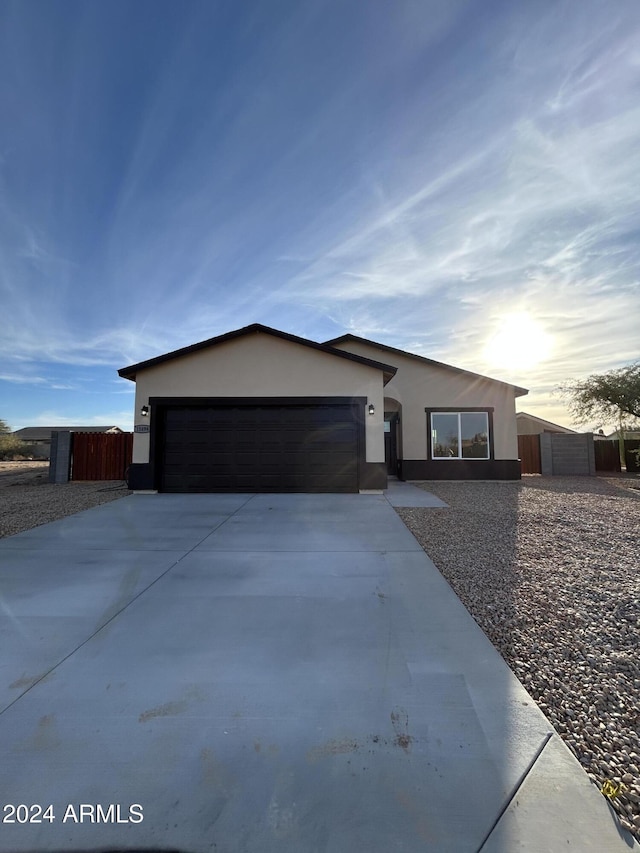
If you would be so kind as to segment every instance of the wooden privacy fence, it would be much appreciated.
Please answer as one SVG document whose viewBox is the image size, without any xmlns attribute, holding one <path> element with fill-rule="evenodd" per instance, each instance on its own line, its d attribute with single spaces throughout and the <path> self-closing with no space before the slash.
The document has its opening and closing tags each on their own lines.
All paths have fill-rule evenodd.
<svg viewBox="0 0 640 853">
<path fill-rule="evenodd" d="M 521 463 L 521 474 L 542 474 L 543 462 L 543 453 L 541 449 L 540 435 L 518 435 L 518 452 Z M 620 453 L 618 440 L 593 440 L 593 447 L 596 472 L 621 472 Z M 640 446 L 640 440 L 625 440 L 625 452 L 626 468 L 628 472 L 635 472 L 640 471 L 640 467 L 632 451 Z M 552 434 L 552 444 L 562 441 L 561 434 Z M 553 470 L 546 473 L 564 473 L 560 470 Z M 554 460 L 552 460 L 552 469 L 554 469 Z"/>
<path fill-rule="evenodd" d="M 518 454 L 521 461 L 521 474 L 540 474 L 542 469 L 541 466 L 541 459 L 539 435 L 533 434 L 531 435 L 518 435 Z"/>
<path fill-rule="evenodd" d="M 601 471 L 620 472 L 621 470 L 619 445 L 617 441 L 605 440 L 594 440 L 594 446 L 596 471 Z"/>
<path fill-rule="evenodd" d="M 131 465 L 133 442 L 133 433 L 119 433 L 115 434 L 99 433 L 84 433 L 77 432 L 71 433 L 72 445 L 71 480 L 125 480 L 126 469 Z"/>
</svg>

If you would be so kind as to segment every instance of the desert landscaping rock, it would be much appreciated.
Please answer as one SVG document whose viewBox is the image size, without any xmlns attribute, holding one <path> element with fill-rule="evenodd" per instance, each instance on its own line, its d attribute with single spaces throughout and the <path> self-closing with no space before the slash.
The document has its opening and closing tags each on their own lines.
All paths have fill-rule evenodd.
<svg viewBox="0 0 640 853">
<path fill-rule="evenodd" d="M 600 787 L 607 779 L 624 787 L 610 802 L 622 821 L 640 841 L 640 776 L 637 757 L 640 752 L 640 500 L 638 477 L 587 477 L 581 478 L 528 476 L 520 482 L 431 482 L 419 484 L 450 505 L 442 509 L 397 509 L 403 519 L 475 619 L 556 728 L 594 783 Z"/>
<path fill-rule="evenodd" d="M 131 493 L 123 481 L 72 482 L 58 485 L 48 483 L 48 462 L 0 463 L 0 538 L 12 535 L 119 498 Z"/>
</svg>

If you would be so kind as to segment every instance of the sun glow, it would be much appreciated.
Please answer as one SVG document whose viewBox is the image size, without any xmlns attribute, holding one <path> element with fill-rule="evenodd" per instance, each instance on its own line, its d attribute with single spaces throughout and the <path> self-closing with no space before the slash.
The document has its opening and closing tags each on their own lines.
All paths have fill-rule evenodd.
<svg viewBox="0 0 640 853">
<path fill-rule="evenodd" d="M 551 354 L 553 341 L 540 322 L 531 317 L 526 311 L 502 315 L 499 319 L 496 331 L 486 344 L 484 351 L 484 357 L 491 366 L 524 370 L 531 369 L 549 358 Z"/>
</svg>

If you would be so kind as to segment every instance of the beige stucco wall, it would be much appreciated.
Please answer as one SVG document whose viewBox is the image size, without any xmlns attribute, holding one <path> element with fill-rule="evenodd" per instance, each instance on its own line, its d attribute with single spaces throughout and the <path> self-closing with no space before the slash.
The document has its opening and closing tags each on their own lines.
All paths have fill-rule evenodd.
<svg viewBox="0 0 640 853">
<path fill-rule="evenodd" d="M 337 345 L 341 349 L 390 364 L 398 368 L 396 375 L 385 387 L 385 397 L 396 399 L 402 406 L 401 426 L 403 459 L 422 460 L 427 458 L 427 432 L 425 408 L 438 407 L 493 407 L 494 449 L 496 459 L 518 459 L 518 454 L 514 391 L 509 386 L 453 371 L 380 349 L 365 343 L 354 341 L 347 341 Z"/>
<path fill-rule="evenodd" d="M 375 405 L 375 415 L 365 414 L 366 462 L 384 462 L 384 407 L 383 376 L 382 371 L 263 333 L 246 335 L 141 371 L 136 379 L 135 424 L 148 425 L 150 420 L 140 415 L 141 408 L 152 397 L 266 397 L 362 396 Z M 134 434 L 133 463 L 149 462 L 149 434 Z"/>
</svg>

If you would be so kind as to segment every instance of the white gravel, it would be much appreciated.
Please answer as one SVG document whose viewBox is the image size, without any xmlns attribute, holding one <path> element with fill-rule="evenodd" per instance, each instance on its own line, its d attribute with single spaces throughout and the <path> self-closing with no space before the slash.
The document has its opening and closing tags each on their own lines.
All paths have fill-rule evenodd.
<svg viewBox="0 0 640 853">
<path fill-rule="evenodd" d="M 58 485 L 48 483 L 48 463 L 0 463 L 0 539 L 119 498 L 131 493 L 123 481 L 72 482 Z"/>
<path fill-rule="evenodd" d="M 475 619 L 555 727 L 598 788 L 607 780 L 624 784 L 624 792 L 610 800 L 625 827 L 640 841 L 640 476 L 619 477 L 525 477 L 519 482 L 426 482 L 418 484 L 450 505 L 442 509 L 400 509 L 396 510 Z"/>
</svg>

